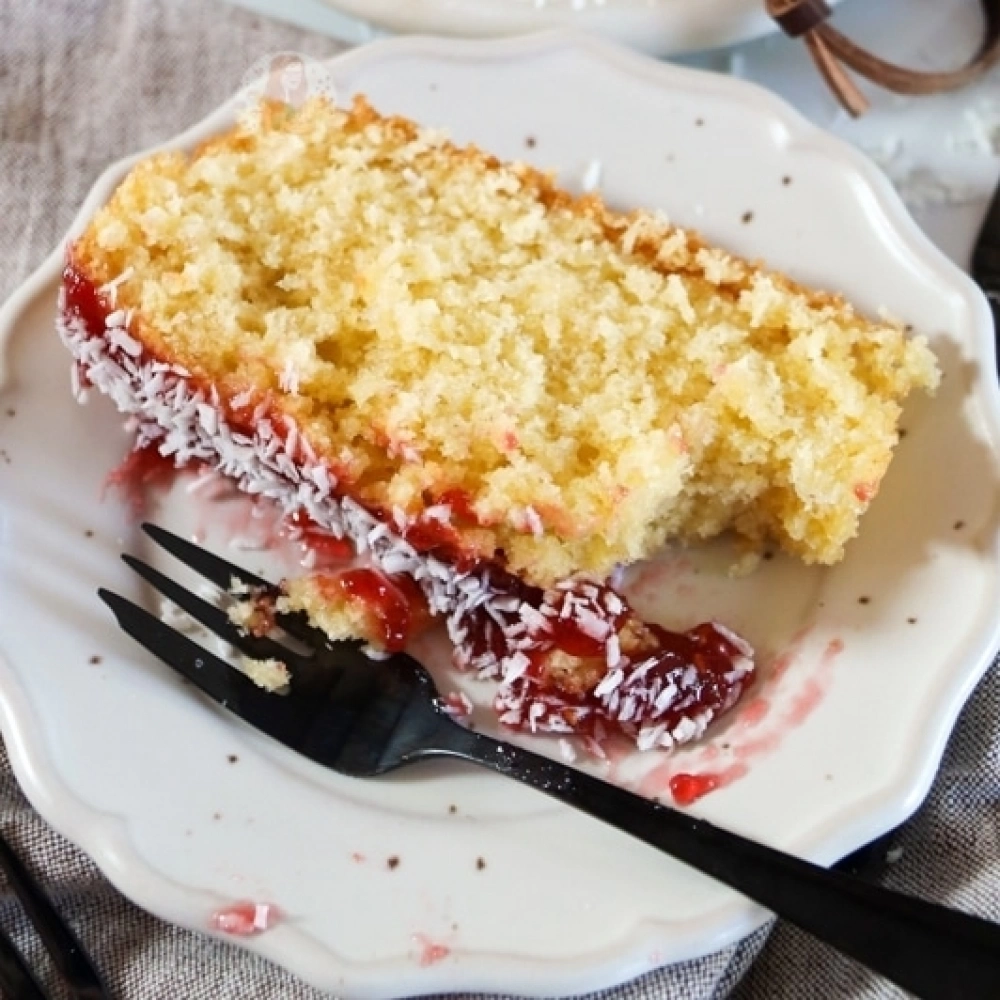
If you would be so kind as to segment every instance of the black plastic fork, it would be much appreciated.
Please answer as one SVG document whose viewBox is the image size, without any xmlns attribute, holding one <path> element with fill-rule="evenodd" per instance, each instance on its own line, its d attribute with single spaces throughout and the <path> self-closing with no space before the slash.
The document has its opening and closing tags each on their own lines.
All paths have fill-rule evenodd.
<svg viewBox="0 0 1000 1000">
<path fill-rule="evenodd" d="M 111 1000 L 111 996 L 98 971 L 70 927 L 57 911 L 41 887 L 26 868 L 6 839 L 0 836 L 0 870 L 17 897 L 47 950 L 69 996 L 75 1000 Z M 47 1000 L 48 995 L 6 932 L 0 929 L 0 995 L 9 1000 Z"/>
<path fill-rule="evenodd" d="M 290 670 L 290 689 L 284 696 L 267 692 L 223 660 L 133 602 L 103 589 L 98 592 L 128 634 L 225 708 L 278 741 L 318 763 L 348 776 L 373 777 L 421 760 L 438 757 L 458 758 L 512 777 L 608 823 L 729 886 L 925 1000 L 996 1000 L 1000 995 L 1000 925 L 886 889 L 788 855 L 524 749 L 468 730 L 449 716 L 429 674 L 414 659 L 402 654 L 375 663 L 354 643 L 332 643 L 298 615 L 276 615 L 277 625 L 310 648 L 304 655 L 271 637 L 249 635 L 220 610 L 145 563 L 125 554 L 124 560 L 163 595 L 248 657 L 280 660 Z M 155 525 L 143 525 L 149 536 L 188 566 L 228 592 L 237 584 L 264 595 L 277 595 L 274 585 Z"/>
</svg>

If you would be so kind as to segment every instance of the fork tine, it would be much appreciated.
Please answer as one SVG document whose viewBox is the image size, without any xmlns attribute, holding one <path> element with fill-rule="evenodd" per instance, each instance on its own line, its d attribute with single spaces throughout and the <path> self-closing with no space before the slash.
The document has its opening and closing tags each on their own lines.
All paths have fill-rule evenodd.
<svg viewBox="0 0 1000 1000">
<path fill-rule="evenodd" d="M 234 578 L 249 588 L 260 589 L 276 596 L 281 592 L 273 583 L 219 557 L 205 549 L 153 523 L 145 522 L 141 524 L 142 530 L 158 544 L 188 566 L 224 590 L 229 590 Z"/>
<path fill-rule="evenodd" d="M 299 702 L 293 695 L 284 696 L 267 692 L 230 664 L 166 624 L 154 615 L 125 598 L 101 587 L 97 594 L 114 614 L 121 628 L 148 651 L 175 670 L 220 705 L 272 736 L 281 740 L 289 727 L 293 731 L 300 717 Z"/>
<path fill-rule="evenodd" d="M 144 562 L 127 554 L 122 554 L 123 561 L 140 575 L 158 591 L 215 634 L 249 656 L 262 659 L 273 658 L 295 662 L 299 656 L 274 640 L 263 636 L 254 636 L 234 623 L 224 610 L 204 600 Z"/>
<path fill-rule="evenodd" d="M 155 524 L 146 522 L 141 525 L 143 531 L 159 545 L 186 565 L 225 591 L 229 591 L 234 578 L 242 584 L 253 589 L 261 590 L 271 596 L 277 597 L 282 593 L 276 585 L 218 556 Z M 307 644 L 317 647 L 328 644 L 329 640 L 321 630 L 308 624 L 303 615 L 296 613 L 278 613 L 275 617 L 279 625 L 290 635 Z"/>
<path fill-rule="evenodd" d="M 0 866 L 50 955 L 55 966 L 74 1000 L 108 1000 L 109 994 L 99 973 L 68 923 L 58 914 L 45 892 L 29 872 L 6 839 L 0 834 Z M 10 958 L 8 952 L 4 957 L 4 963 Z M 30 992 L 23 995 L 30 997 Z"/>
<path fill-rule="evenodd" d="M 0 995 L 16 1000 L 48 1000 L 47 996 L 11 939 L 4 930 L 0 927 Z"/>
</svg>

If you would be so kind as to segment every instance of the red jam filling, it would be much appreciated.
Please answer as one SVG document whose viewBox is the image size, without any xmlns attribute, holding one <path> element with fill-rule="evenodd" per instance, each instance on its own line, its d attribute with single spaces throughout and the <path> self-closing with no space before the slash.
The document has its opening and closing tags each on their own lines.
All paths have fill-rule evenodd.
<svg viewBox="0 0 1000 1000">
<path fill-rule="evenodd" d="M 346 538 L 338 538 L 327 530 L 321 527 L 305 511 L 297 511 L 286 519 L 289 524 L 296 532 L 296 537 L 309 549 L 315 552 L 318 564 L 335 564 L 350 561 L 355 555 L 354 545 Z"/>
<path fill-rule="evenodd" d="M 336 596 L 349 598 L 362 603 L 375 632 L 374 641 L 388 652 L 397 652 L 404 649 L 408 641 L 429 616 L 424 596 L 418 585 L 410 577 L 399 575 L 391 577 L 371 568 L 358 568 L 345 571 L 329 577 L 319 576 L 321 586 L 336 588 Z"/>
<path fill-rule="evenodd" d="M 609 588 L 600 587 L 595 603 L 600 603 L 604 614 L 599 621 L 607 624 L 607 632 L 603 635 L 585 630 L 577 617 L 558 617 L 551 621 L 549 628 L 539 639 L 542 643 L 541 653 L 554 648 L 575 657 L 584 658 L 604 657 L 606 653 L 607 639 L 611 632 L 618 632 L 627 616 L 627 608 L 624 602 L 618 597 L 621 609 L 613 614 L 605 609 L 599 598 L 613 592 Z"/>
<path fill-rule="evenodd" d="M 451 488 L 443 492 L 437 502 L 450 506 L 454 519 L 472 524 L 476 524 L 479 520 L 474 508 L 472 495 L 466 490 L 459 488 Z"/>
<path fill-rule="evenodd" d="M 724 632 L 707 622 L 681 634 L 641 621 L 616 592 L 608 587 L 583 582 L 568 590 L 544 591 L 507 578 L 502 589 L 545 615 L 529 628 L 530 647 L 521 649 L 530 665 L 514 683 L 515 699 L 524 708 L 513 728 L 570 729 L 579 734 L 593 734 L 596 728 L 634 733 L 644 726 L 663 725 L 667 732 L 706 713 L 710 718 L 730 708 L 754 678 L 751 666 L 740 672 L 733 668 L 746 655 Z M 502 661 L 516 652 L 511 637 L 481 607 L 465 618 L 471 658 L 488 655 Z M 550 670 L 556 652 L 578 658 L 577 671 L 588 676 L 589 682 L 574 690 L 559 672 Z M 606 665 L 611 642 L 620 644 L 620 684 L 608 687 L 608 679 L 616 669 Z M 675 688 L 675 694 L 659 700 L 648 692 L 663 692 Z M 558 716 L 563 726 L 546 725 Z"/>
<path fill-rule="evenodd" d="M 162 455 L 153 443 L 130 452 L 121 464 L 110 473 L 106 481 L 108 486 L 118 486 L 128 490 L 135 488 L 165 485 L 171 481 L 176 471 L 174 461 L 172 457 Z"/>
<path fill-rule="evenodd" d="M 82 275 L 73 263 L 68 263 L 63 272 L 63 287 L 65 295 L 65 306 L 67 311 L 80 319 L 91 334 L 103 330 L 109 310 L 97 289 L 91 281 Z"/>
<path fill-rule="evenodd" d="M 457 550 L 460 546 L 460 537 L 456 529 L 448 523 L 432 518 L 422 517 L 405 528 L 403 533 L 405 538 L 418 552 L 427 553 L 435 552 L 449 554 Z"/>
<path fill-rule="evenodd" d="M 516 683 L 525 704 L 536 706 L 534 717 L 520 720 L 525 728 L 538 722 L 537 706 L 579 733 L 593 734 L 598 723 L 633 733 L 644 724 L 663 724 L 669 729 L 706 712 L 710 717 L 731 707 L 753 677 L 752 667 L 740 672 L 732 668 L 744 654 L 724 633 L 709 623 L 681 633 L 642 623 L 612 589 L 583 583 L 577 591 L 542 591 L 498 570 L 488 573 L 491 588 L 541 612 L 556 597 L 573 596 L 596 609 L 595 615 L 547 614 L 544 626 L 529 627 L 532 643 L 525 652 L 530 666 Z M 322 585 L 336 585 L 337 594 L 362 602 L 374 627 L 378 644 L 389 652 L 402 650 L 415 631 L 431 617 L 420 586 L 407 575 L 390 577 L 374 569 L 360 568 L 316 576 Z M 403 535 L 419 552 L 440 554 L 460 570 L 472 569 L 478 560 L 463 548 L 460 527 L 480 525 L 469 494 L 459 488 L 443 492 L 435 501 L 450 508 L 450 518 L 421 517 L 406 528 Z M 622 646 L 622 666 L 627 688 L 640 668 L 646 688 L 655 682 L 658 691 L 674 685 L 679 694 L 666 710 L 643 703 L 624 720 L 615 699 L 597 693 L 613 669 L 604 665 L 615 637 L 623 639 L 631 622 L 642 632 L 641 648 L 633 652 Z M 98 289 L 69 262 L 63 276 L 66 312 L 78 318 L 92 335 L 101 335 L 109 309 Z M 136 496 L 139 489 L 161 482 L 174 473 L 174 460 L 160 455 L 155 445 L 133 452 L 109 481 Z M 465 650 L 475 657 L 486 654 L 500 662 L 514 652 L 508 635 L 481 607 L 465 615 Z M 337 564 L 354 556 L 351 543 L 320 528 L 303 513 L 292 519 L 321 562 Z M 554 651 L 577 658 L 597 680 L 581 690 L 569 690 L 549 668 Z M 227 414 L 235 428 L 253 434 L 252 422 Z M 678 801 L 699 790 L 680 785 L 674 791 Z"/>
<path fill-rule="evenodd" d="M 119 466 L 108 475 L 105 484 L 106 488 L 119 488 L 133 512 L 138 516 L 145 512 L 147 501 L 147 491 L 155 487 L 164 487 L 170 484 L 177 472 L 173 457 L 164 457 L 154 443 L 130 452 Z"/>
</svg>

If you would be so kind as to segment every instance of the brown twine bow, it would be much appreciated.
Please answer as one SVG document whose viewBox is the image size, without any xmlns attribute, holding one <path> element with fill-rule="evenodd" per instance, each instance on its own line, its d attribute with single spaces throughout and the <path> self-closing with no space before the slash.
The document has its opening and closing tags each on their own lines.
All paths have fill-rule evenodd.
<svg viewBox="0 0 1000 1000">
<path fill-rule="evenodd" d="M 848 68 L 879 86 L 900 94 L 921 95 L 960 88 L 976 79 L 1000 61 L 1000 0 L 981 0 L 985 17 L 985 35 L 980 49 L 962 68 L 946 71 L 917 71 L 883 60 L 853 42 L 828 23 L 832 12 L 825 0 L 764 0 L 767 12 L 791 38 L 803 38 L 818 69 L 843 107 L 853 116 L 859 116 L 867 110 L 869 102 L 848 72 Z"/>
</svg>

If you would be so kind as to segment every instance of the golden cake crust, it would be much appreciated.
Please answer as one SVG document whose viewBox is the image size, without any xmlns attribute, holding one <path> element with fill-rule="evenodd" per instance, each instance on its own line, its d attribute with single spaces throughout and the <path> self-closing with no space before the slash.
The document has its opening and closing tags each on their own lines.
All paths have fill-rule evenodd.
<svg viewBox="0 0 1000 1000">
<path fill-rule="evenodd" d="M 914 387 L 934 387 L 938 371 L 926 345 L 894 323 L 865 319 L 839 296 L 809 289 L 713 247 L 649 211 L 615 212 L 593 194 L 573 198 L 543 173 L 449 141 L 400 117 L 382 117 L 360 97 L 346 110 L 317 99 L 296 112 L 268 104 L 231 131 L 204 143 L 192 156 L 165 152 L 137 165 L 71 249 L 72 265 L 97 287 L 116 281 L 117 306 L 130 312 L 129 333 L 158 357 L 173 360 L 218 389 L 222 407 L 252 409 L 265 399 L 271 412 L 288 415 L 338 480 L 339 490 L 385 518 L 418 520 L 431 510 L 442 530 L 426 542 L 498 564 L 540 586 L 581 571 L 604 578 L 614 565 L 647 556 L 670 537 L 695 541 L 732 528 L 752 542 L 771 537 L 808 562 L 832 563 L 842 556 L 891 459 L 902 401 Z"/>
</svg>

